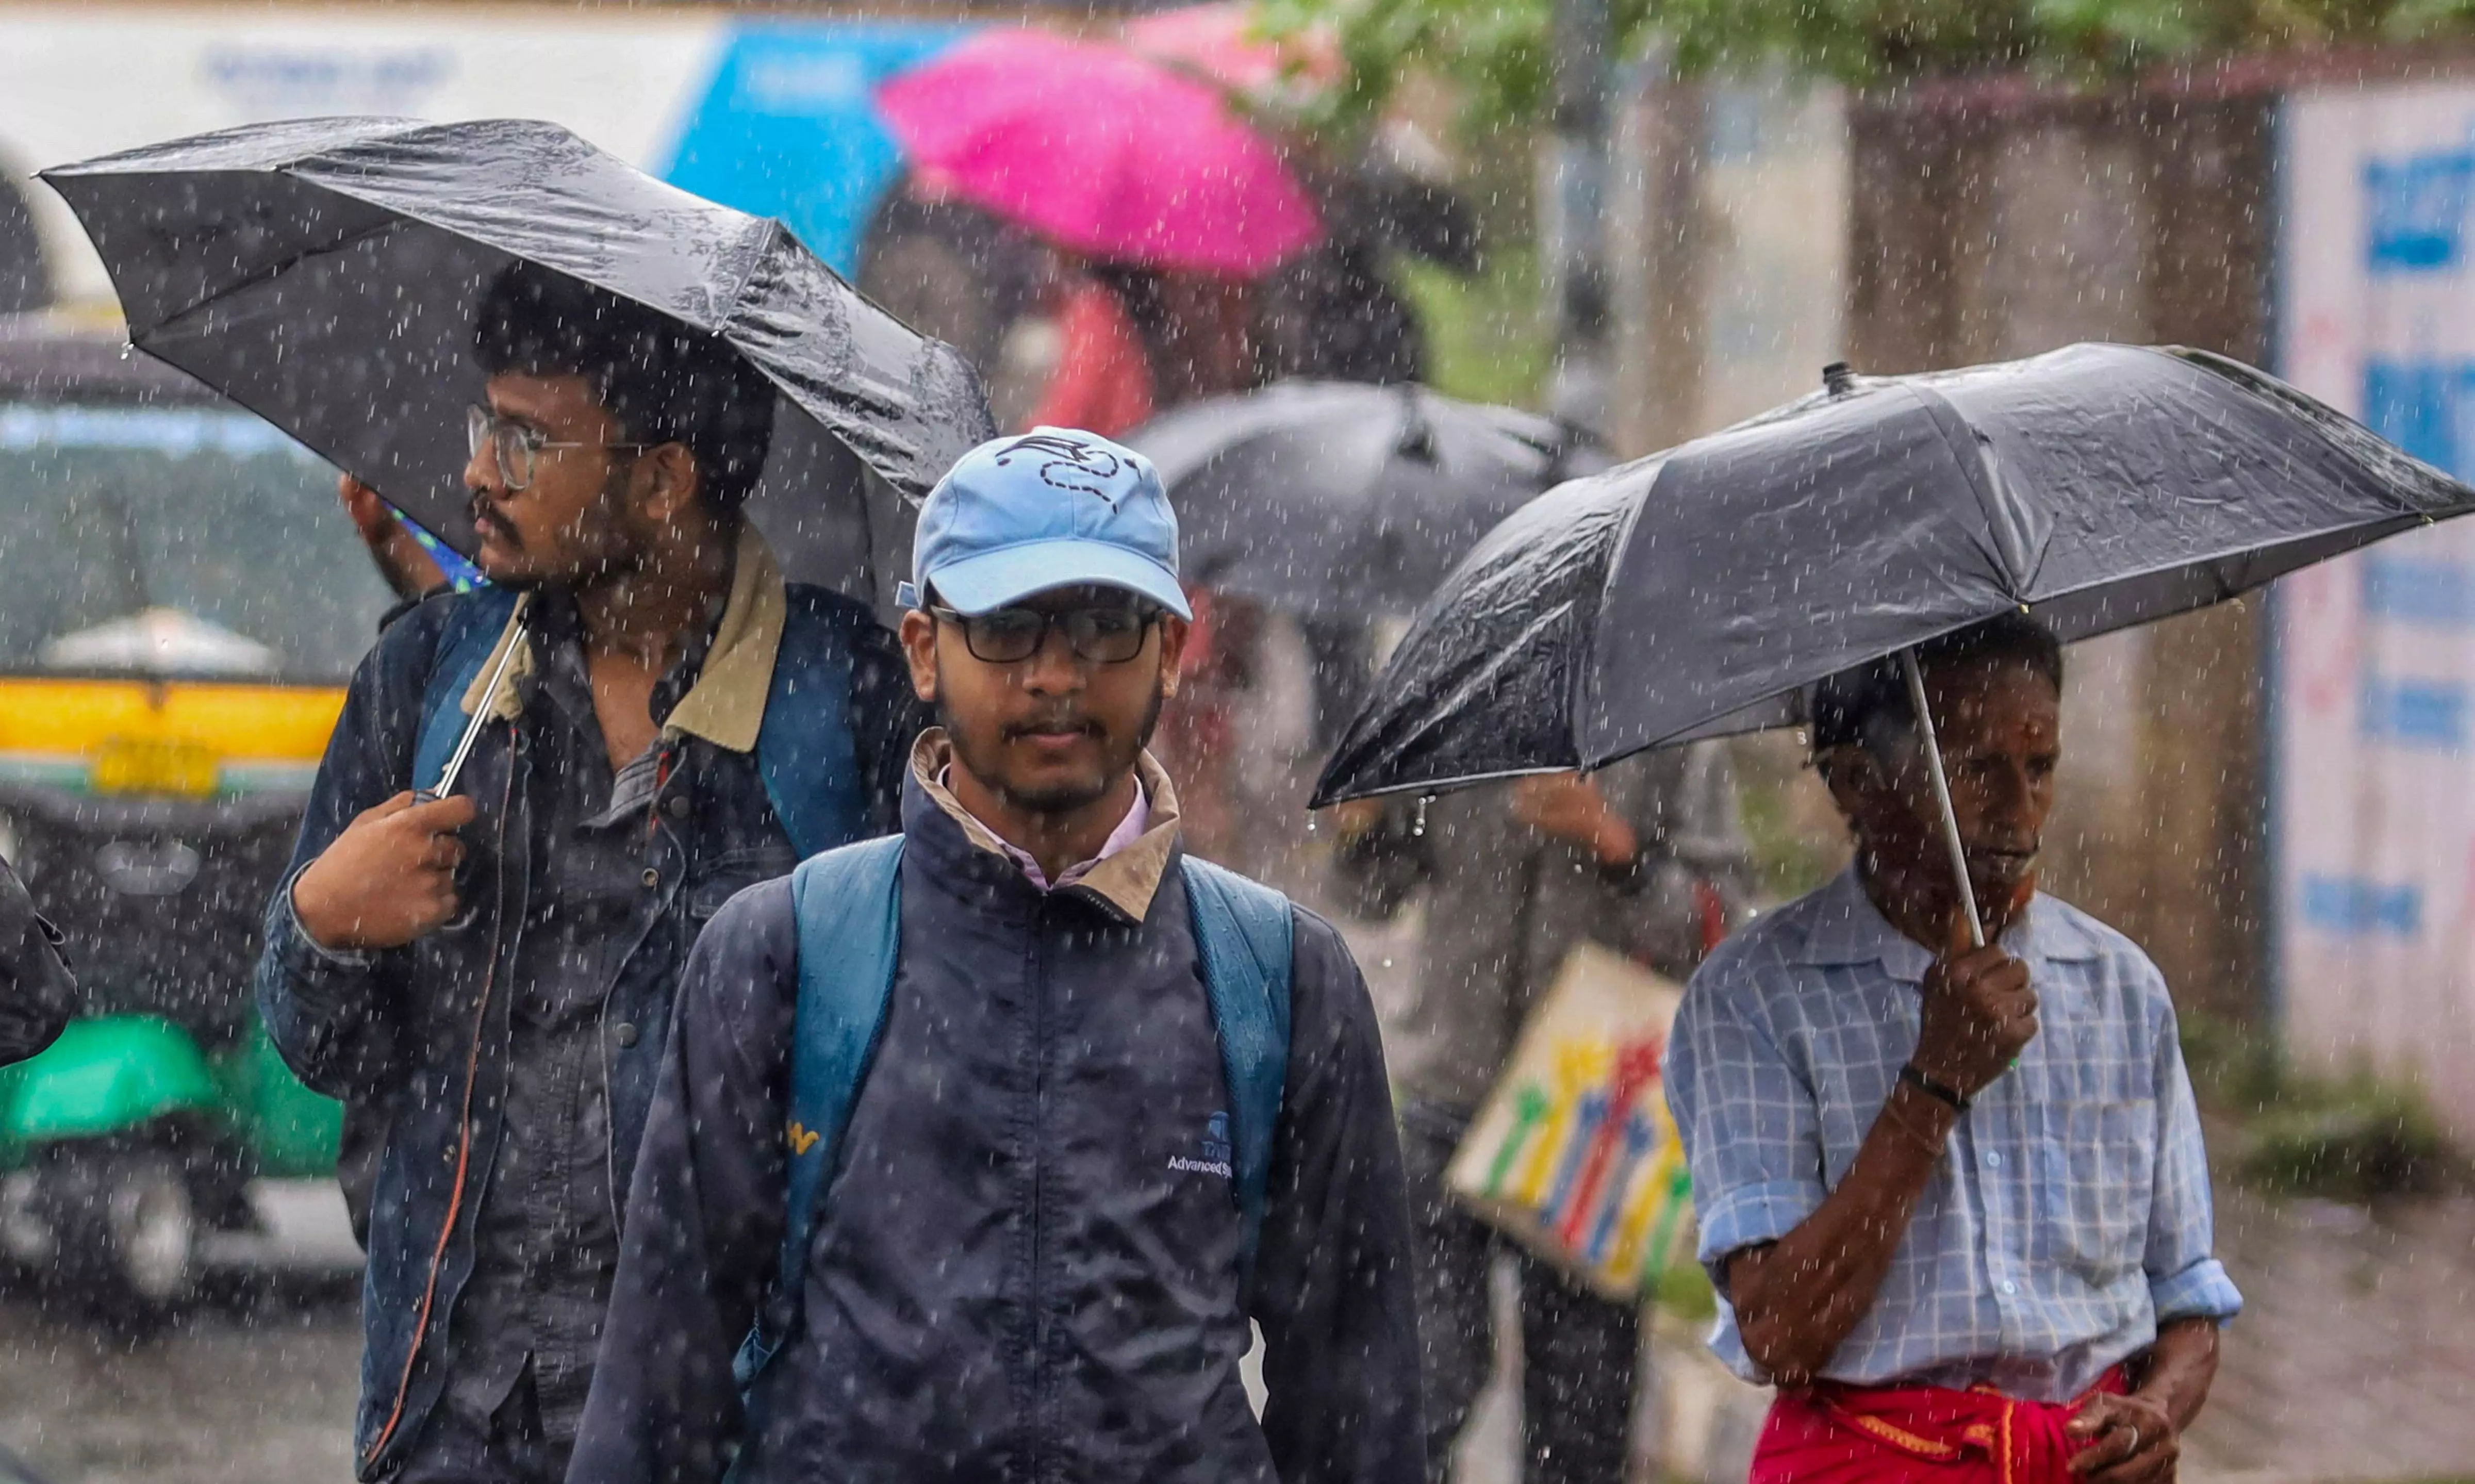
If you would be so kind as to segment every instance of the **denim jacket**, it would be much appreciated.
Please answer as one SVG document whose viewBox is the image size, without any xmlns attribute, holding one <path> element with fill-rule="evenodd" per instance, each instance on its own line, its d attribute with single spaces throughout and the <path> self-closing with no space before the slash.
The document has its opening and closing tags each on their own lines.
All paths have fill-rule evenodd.
<svg viewBox="0 0 2475 1484">
<path fill-rule="evenodd" d="M 378 953 L 331 953 L 306 937 L 291 910 L 291 883 L 359 813 L 414 786 L 412 763 L 431 678 L 457 605 L 481 600 L 476 594 L 433 596 L 389 628 L 356 672 L 316 781 L 291 868 L 270 904 L 257 986 L 260 1011 L 283 1059 L 309 1086 L 347 1104 L 343 1178 L 369 1257 L 364 1282 L 365 1354 L 355 1458 L 362 1478 L 377 1478 L 400 1457 L 444 1389 L 445 1369 L 421 1360 L 441 1342 L 474 1262 L 475 1220 L 503 1129 L 512 991 L 506 980 L 542 891 L 543 863 L 531 859 L 532 815 L 551 794 L 530 768 L 529 711 L 540 699 L 520 656 L 500 692 L 463 698 L 495 709 L 456 785 L 478 803 L 457 882 L 460 916 L 404 948 Z M 854 839 L 892 829 L 918 708 L 894 642 L 859 604 L 818 589 L 786 585 L 752 530 L 743 537 L 731 593 L 694 682 L 664 720 L 662 781 L 643 836 L 643 896 L 626 924 L 601 1013 L 613 1190 L 625 1191 L 664 1047 L 675 986 L 698 930 L 742 887 L 785 873 L 796 860 L 757 767 L 756 740 L 778 655 L 850 662 L 847 708 L 863 799 Z"/>
</svg>

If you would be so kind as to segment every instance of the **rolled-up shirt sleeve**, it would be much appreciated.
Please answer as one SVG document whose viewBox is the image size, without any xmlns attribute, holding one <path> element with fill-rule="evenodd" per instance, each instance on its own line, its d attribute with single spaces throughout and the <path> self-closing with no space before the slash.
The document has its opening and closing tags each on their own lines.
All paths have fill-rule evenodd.
<svg viewBox="0 0 2475 1484">
<path fill-rule="evenodd" d="M 2159 1139 L 2144 1261 L 2157 1324 L 2199 1316 L 2224 1323 L 2242 1311 L 2242 1298 L 2213 1253 L 2213 1204 L 2201 1128 L 2170 1008 L 2162 1019 L 2155 1055 Z"/>
<path fill-rule="evenodd" d="M 1725 1262 L 1735 1251 L 1786 1236 L 1820 1205 L 1826 1193 L 1819 1112 L 1814 1093 L 1762 1023 L 1754 985 L 1733 944 L 1721 950 L 1693 977 L 1671 1032 L 1664 1071 L 1666 1093 L 1687 1155 L 1700 1234 L 1698 1255 L 1725 1294 Z"/>
</svg>

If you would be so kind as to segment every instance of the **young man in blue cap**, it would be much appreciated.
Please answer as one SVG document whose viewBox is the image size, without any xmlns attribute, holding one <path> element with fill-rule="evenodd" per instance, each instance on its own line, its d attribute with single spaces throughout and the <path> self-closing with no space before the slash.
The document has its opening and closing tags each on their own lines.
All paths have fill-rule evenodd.
<svg viewBox="0 0 2475 1484">
<path fill-rule="evenodd" d="M 733 899 L 698 940 L 638 1164 L 600 1368 L 570 1478 L 600 1484 L 661 1480 L 1136 1481 L 1415 1481 L 1423 1478 L 1406 1208 L 1377 1026 L 1360 976 L 1334 929 L 1263 888 L 1182 853 L 1175 791 L 1143 745 L 1176 680 L 1188 615 L 1177 579 L 1176 518 L 1144 459 L 1093 435 L 1045 428 L 981 447 L 957 464 L 923 507 L 901 635 L 918 693 L 940 716 L 914 747 L 900 839 L 832 853 Z M 1269 1399 L 1259 1423 L 1239 1377 L 1251 1319 L 1262 1330 Z"/>
</svg>

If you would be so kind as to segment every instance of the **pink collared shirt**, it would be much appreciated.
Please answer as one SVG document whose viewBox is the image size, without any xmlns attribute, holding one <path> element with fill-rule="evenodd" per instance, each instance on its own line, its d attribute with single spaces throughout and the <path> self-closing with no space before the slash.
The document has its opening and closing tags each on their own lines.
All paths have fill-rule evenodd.
<svg viewBox="0 0 2475 1484">
<path fill-rule="evenodd" d="M 988 832 L 1032 883 L 1044 891 L 1059 889 L 1076 884 L 1103 862 L 1138 841 L 1149 828 L 1149 804 L 1139 780 L 1135 800 L 1093 858 L 1068 867 L 1052 886 L 1035 858 L 1003 839 L 992 829 Z M 949 770 L 939 777 L 939 784 L 950 790 Z"/>
</svg>

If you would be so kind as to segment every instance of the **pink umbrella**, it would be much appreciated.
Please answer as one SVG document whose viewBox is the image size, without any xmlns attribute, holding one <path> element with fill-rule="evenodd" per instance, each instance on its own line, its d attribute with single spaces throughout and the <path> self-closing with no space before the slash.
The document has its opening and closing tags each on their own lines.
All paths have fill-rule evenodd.
<svg viewBox="0 0 2475 1484">
<path fill-rule="evenodd" d="M 985 33 L 890 81 L 877 93 L 881 113 L 914 166 L 929 183 L 1023 225 L 1063 246 L 1115 261 L 1253 277 L 1318 239 L 1322 231 L 1311 203 L 1270 142 L 1235 116 L 1218 91 L 1114 46 L 1023 30 Z"/>
</svg>

